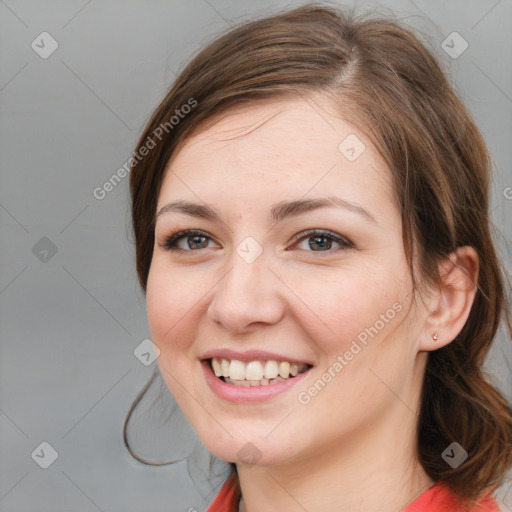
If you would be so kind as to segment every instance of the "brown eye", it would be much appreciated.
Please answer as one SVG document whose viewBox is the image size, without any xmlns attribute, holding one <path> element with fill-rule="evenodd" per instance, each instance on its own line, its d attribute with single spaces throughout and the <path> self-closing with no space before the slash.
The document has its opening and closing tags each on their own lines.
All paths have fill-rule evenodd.
<svg viewBox="0 0 512 512">
<path fill-rule="evenodd" d="M 170 250 L 186 252 L 195 251 L 208 248 L 209 244 L 212 240 L 208 234 L 199 230 L 183 230 L 167 238 L 165 242 L 164 247 Z"/>
<path fill-rule="evenodd" d="M 313 230 L 298 235 L 294 238 L 299 242 L 296 246 L 297 248 L 311 252 L 334 252 L 334 250 L 341 250 L 354 247 L 352 243 L 343 237 L 332 232 Z"/>
</svg>

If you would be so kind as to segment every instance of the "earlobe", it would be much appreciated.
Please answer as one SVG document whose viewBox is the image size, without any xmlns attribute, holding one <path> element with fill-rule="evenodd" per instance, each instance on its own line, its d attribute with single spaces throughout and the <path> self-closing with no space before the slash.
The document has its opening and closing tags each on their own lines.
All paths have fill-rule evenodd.
<svg viewBox="0 0 512 512">
<path fill-rule="evenodd" d="M 458 249 L 449 255 L 440 263 L 439 268 L 440 280 L 430 300 L 425 323 L 425 333 L 420 342 L 420 350 L 431 351 L 445 346 L 453 341 L 463 328 L 468 318 L 476 295 L 477 288 L 479 261 L 478 255 L 474 248 L 466 246 Z"/>
</svg>

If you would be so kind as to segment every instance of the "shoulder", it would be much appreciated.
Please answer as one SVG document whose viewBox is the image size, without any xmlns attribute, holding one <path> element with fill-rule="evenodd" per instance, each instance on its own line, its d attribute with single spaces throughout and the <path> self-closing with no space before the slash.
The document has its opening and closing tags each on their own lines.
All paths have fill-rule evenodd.
<svg viewBox="0 0 512 512">
<path fill-rule="evenodd" d="M 241 492 L 237 474 L 233 471 L 227 478 L 215 499 L 205 512 L 238 512 L 238 508 Z"/>
</svg>

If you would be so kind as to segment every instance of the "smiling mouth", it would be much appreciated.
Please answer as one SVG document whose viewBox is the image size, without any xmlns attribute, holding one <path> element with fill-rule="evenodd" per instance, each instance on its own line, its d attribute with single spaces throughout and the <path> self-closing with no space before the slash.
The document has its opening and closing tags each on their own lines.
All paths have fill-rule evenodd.
<svg viewBox="0 0 512 512">
<path fill-rule="evenodd" d="M 308 364 L 291 363 L 287 361 L 266 360 L 268 361 L 257 360 L 248 362 L 247 363 L 239 360 L 214 357 L 208 361 L 211 366 L 216 377 L 224 382 L 232 385 L 249 387 L 254 386 L 264 386 L 292 379 L 299 374 L 304 373 L 313 367 Z"/>
</svg>

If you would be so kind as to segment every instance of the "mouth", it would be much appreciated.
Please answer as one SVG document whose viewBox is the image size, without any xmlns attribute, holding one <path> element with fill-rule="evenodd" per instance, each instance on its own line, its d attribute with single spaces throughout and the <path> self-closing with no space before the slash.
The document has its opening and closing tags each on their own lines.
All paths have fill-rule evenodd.
<svg viewBox="0 0 512 512">
<path fill-rule="evenodd" d="M 305 373 L 311 369 L 313 365 L 286 361 L 270 360 L 257 360 L 245 362 L 240 360 L 214 357 L 207 360 L 215 376 L 220 380 L 227 384 L 235 386 L 249 387 L 270 386 L 293 379 L 298 375 Z"/>
</svg>

